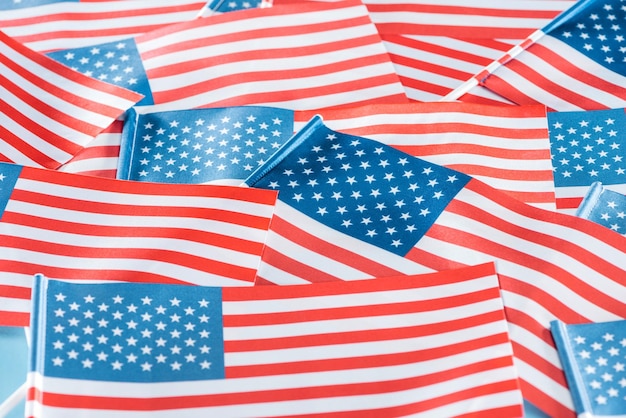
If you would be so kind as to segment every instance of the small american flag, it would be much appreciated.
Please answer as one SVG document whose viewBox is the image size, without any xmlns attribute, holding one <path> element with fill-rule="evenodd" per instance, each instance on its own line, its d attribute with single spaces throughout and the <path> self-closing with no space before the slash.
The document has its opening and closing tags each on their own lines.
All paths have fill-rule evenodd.
<svg viewBox="0 0 626 418">
<path fill-rule="evenodd" d="M 263 164 L 294 132 L 293 111 L 268 107 L 242 106 L 240 107 L 196 109 L 177 111 L 150 111 L 151 107 L 135 108 L 128 114 L 121 145 L 118 178 L 133 180 L 173 183 L 201 183 L 214 182 L 240 184 L 259 166 Z"/>
<path fill-rule="evenodd" d="M 618 417 L 626 415 L 626 367 L 623 352 L 626 347 L 626 320 L 595 323 L 569 324 L 558 321 L 552 322 L 552 332 L 558 349 L 559 355 L 565 369 L 568 382 L 578 416 Z"/>
<path fill-rule="evenodd" d="M 2 110 L 0 117 L 0 160 L 38 167 L 57 168 L 75 155 L 126 110 L 141 99 L 141 95 L 126 89 L 88 77 L 26 47 L 0 31 L 0 106 Z"/>
<path fill-rule="evenodd" d="M 246 181 L 249 186 L 279 190 L 278 200 L 258 272 L 257 283 L 290 284 L 357 279 L 444 270 L 496 260 L 510 332 L 525 399 L 551 416 L 566 416 L 572 414 L 573 406 L 549 331 L 549 322 L 554 319 L 573 322 L 582 320 L 603 321 L 626 317 L 626 304 L 620 296 L 626 293 L 626 238 L 590 221 L 530 206 L 462 173 L 419 159 L 376 141 L 331 130 L 315 117 Z"/>
<path fill-rule="evenodd" d="M 109 280 L 235 286 L 249 286 L 253 284 L 276 198 L 275 192 L 226 186 L 176 185 L 131 182 L 72 174 L 0 163 L 0 324 L 27 326 L 32 275 L 39 272 L 53 278 L 105 281 Z"/>
<path fill-rule="evenodd" d="M 600 224 L 622 235 L 626 235 L 626 195 L 614 191 L 606 188 L 599 182 L 594 182 L 588 190 L 576 212 L 576 216 L 587 219 Z"/>
<path fill-rule="evenodd" d="M 47 418 L 85 414 L 94 418 L 114 415 L 135 416 L 164 413 L 185 416 L 253 417 L 264 416 L 404 416 L 423 413 L 431 416 L 490 415 L 501 417 L 520 416 L 522 401 L 493 263 L 448 272 L 419 276 L 289 287 L 219 288 L 145 284 L 80 284 L 36 278 L 34 293 L 33 336 L 28 416 Z"/>
<path fill-rule="evenodd" d="M 592 183 L 600 182 L 617 191 L 626 192 L 626 144 L 622 139 L 626 133 L 626 114 L 624 108 L 606 110 L 557 112 L 548 112 L 548 120 L 557 204 L 557 210 L 573 214 Z"/>
<path fill-rule="evenodd" d="M 626 13 L 619 0 L 603 1 L 580 1 L 556 18 L 548 25 L 530 36 L 476 76 L 477 82 L 498 94 L 518 104 L 543 104 L 556 111 L 592 110 L 622 107 L 626 96 L 626 65 L 623 60 L 624 51 L 620 23 L 626 18 Z M 447 98 L 454 99 L 460 95 L 450 94 Z M 462 94 L 465 89 L 458 89 Z"/>
<path fill-rule="evenodd" d="M 0 15 L 0 30 L 38 52 L 47 52 L 116 41 L 154 30 L 161 27 L 195 18 L 207 2 L 200 0 L 138 0 L 128 1 L 110 0 L 110 1 L 80 2 L 72 1 L 50 2 L 37 6 L 3 11 Z M 25 2 L 34 2 L 31 0 L 21 0 Z M 1 1 L 2 5 L 9 1 Z"/>
</svg>

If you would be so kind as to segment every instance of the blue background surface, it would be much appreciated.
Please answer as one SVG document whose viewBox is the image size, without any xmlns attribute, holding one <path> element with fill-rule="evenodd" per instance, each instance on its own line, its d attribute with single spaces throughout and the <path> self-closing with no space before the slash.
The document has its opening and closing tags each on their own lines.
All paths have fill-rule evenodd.
<svg viewBox="0 0 626 418">
<path fill-rule="evenodd" d="M 26 381 L 26 377 L 28 348 L 27 347 L 26 338 L 24 328 L 18 327 L 0 327 L 0 404 Z M 9 413 L 10 414 L 3 416 L 9 418 L 20 418 L 24 416 L 24 400 Z"/>
</svg>

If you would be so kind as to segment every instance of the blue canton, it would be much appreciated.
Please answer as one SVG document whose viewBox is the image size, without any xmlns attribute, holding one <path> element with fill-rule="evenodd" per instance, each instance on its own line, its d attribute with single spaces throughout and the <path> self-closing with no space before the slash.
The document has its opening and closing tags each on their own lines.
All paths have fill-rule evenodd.
<svg viewBox="0 0 626 418">
<path fill-rule="evenodd" d="M 240 1 L 218 0 L 210 0 L 207 4 L 207 8 L 220 13 L 224 13 L 232 11 L 243 10 L 247 9 L 260 7 L 262 1 Z"/>
<path fill-rule="evenodd" d="M 622 139 L 626 131 L 626 117 L 624 109 L 565 112 L 548 112 L 548 121 L 555 186 L 588 186 L 597 181 L 607 184 L 617 184 L 626 182 L 626 162 L 624 150 L 626 145 L 622 144 Z"/>
<path fill-rule="evenodd" d="M 611 0 L 607 1 L 583 1 L 574 6 L 571 12 L 565 12 L 542 30 L 566 43 L 589 58 L 619 74 L 626 74 L 626 40 L 623 23 L 626 19 L 626 6 L 621 1 Z"/>
<path fill-rule="evenodd" d="M 569 325 L 562 324 L 561 328 L 567 329 L 563 333 L 564 343 L 560 347 L 557 340 L 557 346 L 565 367 L 572 367 L 574 372 L 580 379 L 571 383 L 568 375 L 568 382 L 574 396 L 589 400 L 589 406 L 593 416 L 623 416 L 626 412 L 626 320 L 610 322 Z M 554 334 L 558 322 L 554 322 L 553 329 Z"/>
<path fill-rule="evenodd" d="M 124 283 L 104 284 L 77 284 L 47 279 L 45 316 L 44 361 L 44 375 L 56 377 L 112 381 L 147 382 L 159 382 L 224 378 L 224 366 L 221 293 L 219 288 L 189 286 Z"/>
<path fill-rule="evenodd" d="M 279 190 L 279 199 L 309 216 L 330 227 L 399 255 L 405 255 L 426 232 L 449 203 L 471 178 L 466 175 L 416 158 L 376 141 L 332 131 L 322 123 L 321 118 L 316 117 L 287 143 L 266 165 L 262 167 L 245 182 L 251 186 Z"/>
<path fill-rule="evenodd" d="M 293 111 L 268 107 L 243 106 L 238 107 L 197 109 L 140 114 L 131 112 L 124 129 L 118 177 L 132 180 L 174 183 L 203 183 L 216 180 L 245 180 L 257 167 L 265 162 L 293 133 Z"/>
<path fill-rule="evenodd" d="M 23 166 L 9 163 L 0 162 L 0 219 L 1 219 L 5 209 L 12 194 L 16 183 L 20 175 Z"/>
<path fill-rule="evenodd" d="M 4 0 L 0 2 L 0 10 L 6 10 L 19 9 L 37 6 L 49 4 L 54 3 L 58 3 L 62 1 L 67 2 L 77 2 L 80 0 Z"/>
<path fill-rule="evenodd" d="M 148 105 L 153 104 L 153 98 L 145 70 L 134 40 L 131 38 L 123 40 L 85 47 L 62 50 L 48 53 L 47 55 L 79 72 L 102 81 L 117 85 L 144 95 L 143 99 L 137 105 Z"/>
<path fill-rule="evenodd" d="M 623 235 L 626 235 L 626 196 L 615 191 L 607 189 L 600 183 L 594 183 L 590 188 L 583 200 L 576 214 L 577 216 L 585 218 L 604 226 Z"/>
</svg>

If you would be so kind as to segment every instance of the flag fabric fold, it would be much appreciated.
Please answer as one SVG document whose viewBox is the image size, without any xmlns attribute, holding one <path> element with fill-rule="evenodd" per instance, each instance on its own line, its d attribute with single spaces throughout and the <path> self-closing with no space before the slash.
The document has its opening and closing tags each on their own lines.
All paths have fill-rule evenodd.
<svg viewBox="0 0 626 418">
<path fill-rule="evenodd" d="M 581 0 L 558 16 L 550 23 L 527 38 L 475 76 L 477 83 L 518 104 L 543 104 L 556 111 L 595 110 L 622 107 L 626 96 L 626 65 L 623 60 L 622 37 L 619 24 L 626 16 L 620 1 Z M 466 90 L 458 87 L 458 92 L 447 96 L 451 100 L 460 97 Z"/>
<path fill-rule="evenodd" d="M 278 201 L 258 272 L 257 283 L 283 284 L 346 280 L 443 270 L 496 260 L 501 288 L 524 398 L 551 416 L 569 416 L 573 410 L 571 399 L 549 330 L 550 320 L 576 321 L 584 318 L 591 321 L 612 320 L 626 316 L 626 305 L 620 297 L 626 290 L 626 240 L 597 224 L 571 216 L 529 206 L 465 174 L 427 162 L 375 141 L 331 130 L 316 116 L 245 182 L 250 186 L 278 190 Z"/>
<path fill-rule="evenodd" d="M 569 324 L 560 321 L 553 321 L 551 327 L 552 332 L 560 357 L 565 369 L 568 383 L 571 389 L 577 414 L 581 417 L 618 417 L 626 415 L 626 402 L 624 402 L 626 382 L 626 370 L 620 352 L 626 344 L 626 320 L 595 323 Z"/>
<path fill-rule="evenodd" d="M 521 396 L 493 263 L 458 270 L 424 275 L 290 287 L 214 288 L 128 283 L 106 284 L 77 284 L 39 277 L 35 279 L 28 403 L 28 416 L 47 418 L 66 416 L 102 417 L 117 414 L 125 416 L 218 416 L 222 417 L 297 416 L 404 416 L 408 415 L 447 416 L 472 415 L 503 417 L 521 416 Z"/>
<path fill-rule="evenodd" d="M 85 176 L 0 163 L 0 296 L 0 320 L 3 325 L 27 326 L 32 274 L 41 273 L 53 278 L 102 281 L 111 280 L 234 286 L 253 286 L 277 193 L 229 186 L 175 185 L 131 182 Z"/>
<path fill-rule="evenodd" d="M 0 130 L 0 160 L 37 167 L 56 168 L 70 159 L 126 110 L 142 98 L 140 94 L 91 78 L 70 69 L 26 47 L 5 34 L 0 32 Z"/>
</svg>

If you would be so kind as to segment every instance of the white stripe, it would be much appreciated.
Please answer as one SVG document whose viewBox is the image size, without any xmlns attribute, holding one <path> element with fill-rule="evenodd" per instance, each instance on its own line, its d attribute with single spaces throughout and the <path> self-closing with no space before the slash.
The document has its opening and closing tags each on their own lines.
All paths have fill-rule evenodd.
<svg viewBox="0 0 626 418">
<path fill-rule="evenodd" d="M 408 26 L 413 25 L 444 26 L 458 26 L 460 15 L 456 14 L 448 14 L 428 12 L 427 13 L 419 12 L 403 11 L 401 12 L 370 12 L 372 20 L 375 24 L 396 24 Z M 492 16 L 486 16 L 475 13 L 462 15 L 463 21 L 467 23 L 463 26 L 471 27 L 507 29 L 526 29 L 530 30 L 539 28 L 544 26 L 552 20 L 545 18 L 535 18 Z"/>
</svg>

